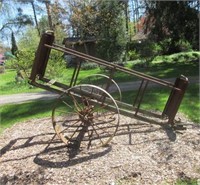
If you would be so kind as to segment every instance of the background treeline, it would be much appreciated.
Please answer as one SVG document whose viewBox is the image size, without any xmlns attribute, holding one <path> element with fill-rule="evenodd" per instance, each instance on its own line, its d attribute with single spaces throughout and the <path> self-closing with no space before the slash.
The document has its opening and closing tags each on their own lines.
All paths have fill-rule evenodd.
<svg viewBox="0 0 200 185">
<path fill-rule="evenodd" d="M 145 61 L 147 66 L 155 56 L 175 53 L 183 51 L 198 50 L 199 46 L 199 0 L 187 1 L 168 1 L 126 0 L 47 0 L 9 0 L 5 1 L 1 0 L 0 5 L 1 18 L 0 25 L 0 32 L 2 39 L 0 45 L 3 50 L 8 50 L 4 44 L 9 42 L 10 51 L 14 56 L 12 66 L 16 68 L 25 70 L 30 68 L 39 39 L 42 33 L 46 30 L 54 30 L 57 42 L 61 44 L 66 37 L 75 37 L 84 40 L 91 38 L 95 39 L 96 48 L 98 56 L 111 62 L 123 62 L 129 60 L 134 60 L 139 58 Z M 56 53 L 54 59 L 61 61 L 62 56 Z M 52 68 L 55 68 L 53 61 Z M 27 60 L 29 57 L 29 63 Z"/>
</svg>

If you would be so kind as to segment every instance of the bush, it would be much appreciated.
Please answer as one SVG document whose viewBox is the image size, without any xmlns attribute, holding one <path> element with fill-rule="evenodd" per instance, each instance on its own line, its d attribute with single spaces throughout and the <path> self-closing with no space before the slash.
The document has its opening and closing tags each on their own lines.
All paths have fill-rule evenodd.
<svg viewBox="0 0 200 185">
<path fill-rule="evenodd" d="M 98 65 L 94 63 L 86 62 L 84 62 L 81 67 L 81 70 L 85 70 L 94 69 L 98 67 Z"/>
<path fill-rule="evenodd" d="M 192 49 L 192 45 L 186 40 L 182 40 L 182 39 L 174 43 L 176 44 L 172 45 L 172 40 L 169 38 L 164 40 L 160 42 L 159 43 L 159 44 L 161 48 L 161 52 L 163 55 L 167 54 L 171 54 L 181 52 L 191 51 Z M 173 47 L 173 51 L 172 49 Z M 174 52 L 171 52 L 172 51 Z"/>
<path fill-rule="evenodd" d="M 5 71 L 5 67 L 4 66 L 0 66 L 0 74 L 4 73 Z"/>
<path fill-rule="evenodd" d="M 129 60 L 135 60 L 139 58 L 141 56 L 135 51 L 137 50 L 129 50 L 128 52 L 128 56 Z"/>
<path fill-rule="evenodd" d="M 159 45 L 151 40 L 144 40 L 144 41 L 132 43 L 131 46 L 132 47 L 134 47 L 137 53 L 140 57 L 141 59 L 145 61 L 146 65 L 144 66 L 148 66 L 150 62 L 154 59 L 154 57 L 160 54 L 162 49 L 161 49 L 160 45 Z"/>
<path fill-rule="evenodd" d="M 178 51 L 181 52 L 191 51 L 192 50 L 192 46 L 188 41 L 184 40 L 179 40 L 175 45 Z"/>
<path fill-rule="evenodd" d="M 158 43 L 160 45 L 161 49 L 161 54 L 163 55 L 168 54 L 171 42 L 171 41 L 170 37 L 169 39 L 166 39 Z"/>
<path fill-rule="evenodd" d="M 57 78 L 62 77 L 63 73 L 63 71 L 66 67 L 66 63 L 63 57 L 63 54 L 60 52 L 52 50 L 51 54 L 49 58 L 48 63 L 46 70 L 46 76 L 50 78 L 55 78 L 55 77 Z"/>
</svg>

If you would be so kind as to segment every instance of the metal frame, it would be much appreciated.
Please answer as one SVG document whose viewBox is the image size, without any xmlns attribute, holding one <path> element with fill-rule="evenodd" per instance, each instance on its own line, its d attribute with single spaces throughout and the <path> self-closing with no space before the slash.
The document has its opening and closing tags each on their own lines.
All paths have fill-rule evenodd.
<svg viewBox="0 0 200 185">
<path fill-rule="evenodd" d="M 146 114 L 154 117 L 161 118 L 168 117 L 168 124 L 174 126 L 174 120 L 177 112 L 180 105 L 189 82 L 187 78 L 183 76 L 177 78 L 174 84 L 170 82 L 153 77 L 134 70 L 124 68 L 124 67 L 109 62 L 74 50 L 69 48 L 64 47 L 54 43 L 54 36 L 53 32 L 47 32 L 42 35 L 38 48 L 31 72 L 30 79 L 29 83 L 35 86 L 54 92 L 61 94 L 71 87 L 75 86 L 81 67 L 81 62 L 78 63 L 74 69 L 74 72 L 72 76 L 71 81 L 69 85 L 54 81 L 45 77 L 45 72 L 48 61 L 49 56 L 52 49 L 75 56 L 83 60 L 90 61 L 102 66 L 106 67 L 112 71 L 110 79 L 115 72 L 120 71 L 128 74 L 133 75 L 141 79 L 141 83 L 139 88 L 135 99 L 133 105 L 127 104 L 120 101 L 116 101 L 119 108 L 120 115 L 121 114 L 139 119 L 146 120 Z M 147 89 L 149 82 L 172 89 L 167 102 L 161 116 L 150 111 L 142 110 L 141 111 L 140 106 L 144 97 L 146 89 Z M 109 79 L 108 84 L 109 86 Z M 139 115 L 137 114 L 142 113 Z M 48 85 L 51 84 L 51 86 Z"/>
</svg>

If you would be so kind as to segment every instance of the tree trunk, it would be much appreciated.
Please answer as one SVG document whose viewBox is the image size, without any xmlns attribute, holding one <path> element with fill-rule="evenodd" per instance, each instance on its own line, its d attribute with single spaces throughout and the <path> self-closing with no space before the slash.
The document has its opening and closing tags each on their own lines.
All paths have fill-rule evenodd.
<svg viewBox="0 0 200 185">
<path fill-rule="evenodd" d="M 51 15 L 50 4 L 48 0 L 44 1 L 44 2 L 46 6 L 47 13 L 48 19 L 49 27 L 51 30 L 55 30 L 53 28 L 52 19 Z"/>
<path fill-rule="evenodd" d="M 35 8 L 34 2 L 32 1 L 31 3 L 34 15 L 35 22 L 38 33 L 39 37 L 40 36 L 40 32 L 37 19 Z"/>
</svg>

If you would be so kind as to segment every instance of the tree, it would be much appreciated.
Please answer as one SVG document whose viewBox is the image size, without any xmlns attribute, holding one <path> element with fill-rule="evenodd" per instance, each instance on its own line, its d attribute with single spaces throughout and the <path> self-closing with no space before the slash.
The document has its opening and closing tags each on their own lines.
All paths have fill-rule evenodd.
<svg viewBox="0 0 200 185">
<path fill-rule="evenodd" d="M 18 0 L 18 2 L 25 3 L 30 3 L 33 11 L 34 19 L 36 26 L 37 32 L 38 30 L 38 35 L 40 35 L 40 32 L 38 24 L 37 13 L 36 15 L 35 1 L 33 0 L 25 0 L 27 1 L 22 0 Z"/>
<path fill-rule="evenodd" d="M 80 37 L 82 39 L 86 39 L 89 37 L 95 37 L 97 40 L 97 46 L 98 52 L 100 57 L 109 61 L 117 61 L 122 60 L 125 52 L 126 43 L 127 43 L 126 21 L 125 6 L 124 2 L 120 1 L 112 0 L 109 1 L 105 0 L 95 0 L 91 1 L 87 0 L 77 0 L 75 1 L 71 0 L 69 5 L 71 14 L 70 13 L 69 20 L 71 24 L 73 32 L 73 36 Z"/>
<path fill-rule="evenodd" d="M 7 65 L 11 68 L 16 70 L 18 76 L 20 76 L 20 80 L 22 79 L 26 79 L 29 77 L 33 61 L 34 61 L 35 56 L 35 52 L 37 49 L 40 38 L 38 35 L 37 30 L 30 26 L 27 30 L 22 37 L 19 38 L 18 45 L 17 57 L 11 59 L 7 61 Z M 48 65 L 46 71 L 46 75 L 48 75 L 52 77 L 58 77 L 62 75 L 62 71 L 65 67 L 65 63 L 63 61 L 62 52 L 52 51 L 51 53 L 51 57 L 49 58 Z"/>
<path fill-rule="evenodd" d="M 44 3 L 44 4 L 46 8 L 47 15 L 48 19 L 48 24 L 50 29 L 53 30 L 54 30 L 53 27 L 52 19 L 51 10 L 51 0 L 37 0 L 40 2 Z"/>
<path fill-rule="evenodd" d="M 115 61 L 123 61 L 125 56 L 124 57 L 127 42 L 126 21 L 124 11 L 124 4 L 114 0 L 106 1 L 107 0 L 102 0 L 100 4 L 99 5 L 99 13 L 97 21 L 98 23 L 97 27 L 99 32 L 98 31 L 99 42 L 97 46 L 98 46 L 99 53 L 102 58 L 112 62 Z"/>
<path fill-rule="evenodd" d="M 22 37 L 20 37 L 18 43 L 17 52 L 15 52 L 15 58 L 11 58 L 11 59 L 7 61 L 7 65 L 11 68 L 16 70 L 17 74 L 21 74 L 21 78 L 25 78 L 29 76 L 28 74 L 30 71 L 31 66 L 35 56 L 35 52 L 37 48 L 39 40 L 39 37 L 37 33 L 37 30 L 32 27 L 29 27 Z M 13 51 L 12 52 L 13 54 Z"/>
<path fill-rule="evenodd" d="M 178 51 L 177 44 L 180 41 L 187 41 L 192 44 L 194 49 L 198 48 L 199 35 L 198 32 L 198 26 L 199 22 L 198 17 L 198 9 L 192 7 L 190 1 L 146 1 L 146 6 L 147 18 L 145 23 L 146 25 L 146 33 L 150 31 L 150 37 L 154 39 L 158 42 L 164 41 L 166 39 L 170 39 L 169 45 L 167 53 L 173 53 Z"/>
<path fill-rule="evenodd" d="M 17 11 L 13 17 L 9 9 L 7 9 L 8 4 L 7 3 L 9 2 L 6 2 L 2 1 L 2 8 L 1 10 L 3 14 L 0 27 L 0 33 L 3 35 L 4 39 L 7 35 L 9 38 L 10 41 L 11 39 L 11 45 L 13 52 L 15 51 L 17 47 L 15 46 L 17 45 L 15 39 L 15 33 L 19 32 L 19 30 L 23 27 L 27 25 L 31 25 L 33 24 L 32 20 L 30 16 L 26 14 L 23 14 L 23 12 L 22 8 L 17 8 L 16 11 Z M 14 12 L 14 9 L 13 10 Z"/>
<path fill-rule="evenodd" d="M 17 43 L 16 45 L 16 40 L 14 34 L 14 33 L 12 30 L 11 37 L 11 42 L 12 46 L 11 48 L 11 52 L 13 55 L 17 55 L 16 54 L 18 50 Z"/>
<path fill-rule="evenodd" d="M 83 39 L 87 37 L 93 36 L 97 35 L 96 34 L 97 29 L 95 25 L 96 21 L 96 18 L 98 14 L 97 7 L 97 1 L 89 2 L 91 1 L 81 0 L 77 0 L 75 1 L 69 1 L 69 5 L 71 14 L 69 16 L 69 21 L 71 25 L 73 34 L 73 36 L 79 37 Z"/>
</svg>

